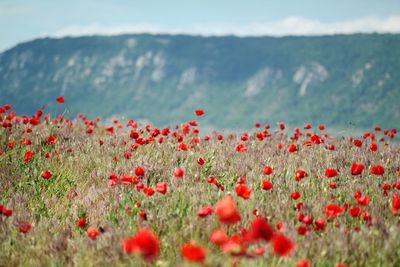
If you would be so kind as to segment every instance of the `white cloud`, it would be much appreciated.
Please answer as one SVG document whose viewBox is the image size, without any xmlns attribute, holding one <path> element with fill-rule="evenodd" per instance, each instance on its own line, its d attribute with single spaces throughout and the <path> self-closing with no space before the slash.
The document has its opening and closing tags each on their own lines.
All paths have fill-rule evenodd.
<svg viewBox="0 0 400 267">
<path fill-rule="evenodd" d="M 127 33 L 145 33 L 143 32 L 152 33 L 156 33 L 165 32 L 167 33 L 172 32 L 156 25 L 150 24 L 142 24 L 126 25 L 108 26 L 104 26 L 97 24 L 90 24 L 92 25 L 81 26 L 77 25 L 73 25 L 65 27 L 53 33 L 45 34 L 50 36 L 57 37 L 72 36 L 93 35 L 97 34 L 108 35 L 115 35 Z"/>
<path fill-rule="evenodd" d="M 61 29 L 52 33 L 46 34 L 46 36 L 58 37 L 71 36 L 94 35 L 98 34 L 105 35 L 114 35 L 126 33 L 153 33 L 188 34 L 205 35 L 203 36 L 216 35 L 258 36 L 267 35 L 275 36 L 294 35 L 325 35 L 340 34 L 363 33 L 370 33 L 374 32 L 383 33 L 400 33 L 400 16 L 393 16 L 388 18 L 368 17 L 345 21 L 327 23 L 316 20 L 308 19 L 301 17 L 288 17 L 278 21 L 272 22 L 258 22 L 243 24 L 236 24 L 214 23 L 196 24 L 180 28 L 170 28 L 165 26 L 145 23 L 139 24 L 126 25 L 106 26 L 98 24 L 84 25 L 72 25 Z"/>
</svg>

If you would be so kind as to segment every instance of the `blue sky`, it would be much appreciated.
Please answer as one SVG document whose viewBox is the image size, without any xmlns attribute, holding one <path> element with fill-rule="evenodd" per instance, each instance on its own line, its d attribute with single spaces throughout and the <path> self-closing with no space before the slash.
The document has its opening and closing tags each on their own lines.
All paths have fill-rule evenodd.
<svg viewBox="0 0 400 267">
<path fill-rule="evenodd" d="M 242 36 L 247 35 L 307 35 L 364 32 L 400 32 L 400 0 L 236 0 L 157 0 L 148 0 L 144 1 L 130 0 L 0 0 L 0 51 L 11 47 L 20 42 L 46 36 L 60 37 L 65 36 L 74 36 L 90 34 L 111 34 L 143 32 L 188 33 L 207 35 L 218 35 L 233 34 Z"/>
</svg>

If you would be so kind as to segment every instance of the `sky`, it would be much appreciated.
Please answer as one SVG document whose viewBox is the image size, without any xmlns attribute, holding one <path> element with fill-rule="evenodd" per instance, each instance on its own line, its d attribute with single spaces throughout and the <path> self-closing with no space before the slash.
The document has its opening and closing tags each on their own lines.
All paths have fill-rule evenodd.
<svg viewBox="0 0 400 267">
<path fill-rule="evenodd" d="M 224 35 L 253 36 L 270 35 L 274 36 L 295 35 L 314 35 L 365 32 L 400 33 L 400 0 L 168 0 L 28 0 L 0 0 L 0 52 L 10 48 L 21 42 L 44 37 L 57 37 L 102 34 L 110 35 L 125 33 L 180 33 L 202 35 Z"/>
</svg>

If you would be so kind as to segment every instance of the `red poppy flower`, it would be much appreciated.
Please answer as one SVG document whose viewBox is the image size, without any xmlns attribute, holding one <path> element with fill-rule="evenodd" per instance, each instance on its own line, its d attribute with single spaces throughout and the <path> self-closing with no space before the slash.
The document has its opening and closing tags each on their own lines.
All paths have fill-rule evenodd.
<svg viewBox="0 0 400 267">
<path fill-rule="evenodd" d="M 218 180 L 214 177 L 208 177 L 207 180 L 208 183 L 211 184 L 217 184 L 218 182 Z"/>
<path fill-rule="evenodd" d="M 136 176 L 144 176 L 145 174 L 144 168 L 140 166 L 137 166 L 134 171 Z"/>
<path fill-rule="evenodd" d="M 329 178 L 336 177 L 338 173 L 337 174 L 337 170 L 331 168 L 327 168 L 325 171 L 325 176 Z"/>
<path fill-rule="evenodd" d="M 1 213 L 5 216 L 10 217 L 12 214 L 12 209 L 9 209 L 3 206 L 1 209 Z"/>
<path fill-rule="evenodd" d="M 312 135 L 310 139 L 312 143 L 317 144 L 319 144 L 323 142 L 323 141 L 318 135 L 314 134 L 315 135 Z M 309 146 L 311 145 L 313 144 L 309 144 Z"/>
<path fill-rule="evenodd" d="M 187 151 L 188 149 L 188 147 L 185 143 L 181 142 L 183 143 L 179 143 L 178 146 L 177 150 L 180 151 Z"/>
<path fill-rule="evenodd" d="M 150 187 L 147 187 L 143 189 L 143 193 L 148 196 L 152 196 L 155 192 L 155 191 L 154 189 Z"/>
<path fill-rule="evenodd" d="M 353 163 L 351 167 L 351 174 L 354 175 L 360 175 L 364 169 L 366 167 L 362 164 L 358 163 Z"/>
<path fill-rule="evenodd" d="M 33 152 L 28 150 L 29 151 L 26 151 L 25 155 L 24 153 L 23 161 L 26 163 L 30 161 L 31 161 L 31 160 L 33 157 Z"/>
<path fill-rule="evenodd" d="M 31 145 L 32 144 L 31 140 L 27 139 L 22 139 L 20 142 L 21 145 Z"/>
<path fill-rule="evenodd" d="M 312 224 L 313 222 L 313 217 L 311 216 L 305 216 L 301 221 L 303 224 L 308 225 Z"/>
<path fill-rule="evenodd" d="M 45 171 L 42 171 L 41 176 L 42 178 L 46 179 L 46 180 L 51 178 L 52 176 L 51 172 L 47 170 L 43 170 Z"/>
<path fill-rule="evenodd" d="M 286 256 L 288 255 L 294 250 L 295 246 L 293 242 L 289 239 L 281 234 L 277 234 L 273 237 L 272 242 L 272 244 L 273 252 L 278 255 L 281 256 Z"/>
<path fill-rule="evenodd" d="M 353 144 L 357 147 L 361 147 L 363 143 L 361 140 L 354 139 L 353 142 Z"/>
<path fill-rule="evenodd" d="M 299 220 L 301 222 L 304 218 L 305 217 L 304 213 L 301 212 L 297 213 L 298 222 Z"/>
<path fill-rule="evenodd" d="M 29 222 L 25 221 L 19 221 L 18 223 L 19 231 L 22 233 L 27 233 L 32 227 L 32 226 Z"/>
<path fill-rule="evenodd" d="M 240 138 L 240 140 L 244 142 L 247 141 L 248 141 L 249 137 L 247 133 L 243 134 L 242 134 Z"/>
<path fill-rule="evenodd" d="M 7 144 L 8 149 L 9 148 L 13 148 L 15 144 L 15 142 L 11 141 L 10 140 Z"/>
<path fill-rule="evenodd" d="M 396 215 L 397 215 L 399 210 L 400 210 L 400 195 L 398 194 L 394 194 L 392 197 L 392 202 L 391 209 L 393 214 Z"/>
<path fill-rule="evenodd" d="M 213 208 L 211 207 L 205 207 L 201 208 L 197 213 L 197 216 L 203 218 L 208 216 L 212 214 L 213 212 Z"/>
<path fill-rule="evenodd" d="M 261 187 L 262 189 L 267 191 L 272 189 L 273 187 L 272 183 L 269 180 L 265 179 L 266 180 L 262 180 L 261 185 Z"/>
<path fill-rule="evenodd" d="M 59 103 L 64 103 L 65 101 L 64 97 L 62 96 L 60 96 L 56 98 L 56 101 Z"/>
<path fill-rule="evenodd" d="M 174 172 L 174 176 L 177 178 L 182 178 L 184 176 L 184 172 L 183 169 L 178 167 L 179 168 L 176 168 Z"/>
<path fill-rule="evenodd" d="M 138 139 L 139 137 L 139 133 L 135 131 L 131 130 L 130 135 L 129 133 L 130 138 L 134 139 Z"/>
<path fill-rule="evenodd" d="M 298 182 L 299 181 L 307 176 L 307 173 L 303 170 L 297 170 L 295 173 L 294 180 Z"/>
<path fill-rule="evenodd" d="M 317 230 L 324 230 L 326 226 L 326 223 L 324 219 L 322 218 L 317 218 L 319 219 L 315 220 L 315 225 L 314 229 Z"/>
<path fill-rule="evenodd" d="M 40 122 L 39 118 L 35 117 L 33 117 L 29 119 L 29 123 L 32 125 L 38 125 Z"/>
<path fill-rule="evenodd" d="M 354 207 L 348 210 L 349 214 L 353 217 L 358 217 L 361 213 L 361 211 L 359 207 Z"/>
<path fill-rule="evenodd" d="M 222 223 L 230 225 L 236 224 L 239 220 L 240 221 L 241 217 L 237 210 L 234 202 L 232 198 L 228 196 L 218 201 L 214 209 L 219 221 Z"/>
<path fill-rule="evenodd" d="M 46 143 L 49 144 L 55 144 L 57 142 L 57 138 L 54 136 L 50 136 L 46 139 Z"/>
<path fill-rule="evenodd" d="M 293 153 L 297 151 L 297 146 L 294 144 L 290 144 L 288 147 L 288 151 L 289 153 Z"/>
<path fill-rule="evenodd" d="M 370 169 L 370 173 L 376 175 L 383 175 L 385 171 L 384 172 L 384 168 L 380 165 L 375 165 L 377 166 L 371 166 Z"/>
<path fill-rule="evenodd" d="M 301 259 L 297 261 L 296 266 L 297 267 L 310 267 L 311 265 L 311 261 L 307 259 Z"/>
<path fill-rule="evenodd" d="M 391 185 L 390 185 L 386 183 L 385 182 L 382 186 L 382 189 L 386 191 L 391 189 Z"/>
<path fill-rule="evenodd" d="M 205 111 L 204 113 L 204 110 L 195 110 L 195 112 L 196 116 L 200 116 L 204 115 Z"/>
<path fill-rule="evenodd" d="M 139 212 L 139 217 L 141 221 L 147 221 L 147 214 L 145 210 L 143 209 L 142 208 Z"/>
<path fill-rule="evenodd" d="M 328 204 L 325 209 L 325 213 L 327 218 L 330 219 L 335 217 L 343 212 L 343 209 L 339 206 L 335 204 Z"/>
<path fill-rule="evenodd" d="M 300 209 L 302 208 L 304 204 L 302 202 L 298 202 L 296 205 L 295 209 L 299 210 Z"/>
<path fill-rule="evenodd" d="M 108 184 L 111 186 L 117 185 L 118 183 L 118 177 L 117 175 L 113 173 L 113 175 L 112 173 L 109 177 Z"/>
<path fill-rule="evenodd" d="M 233 256 L 243 256 L 246 252 L 246 250 L 247 248 L 243 239 L 243 235 L 246 233 L 242 233 L 240 234 L 236 234 L 229 237 L 228 240 L 220 247 L 223 253 L 228 253 Z"/>
<path fill-rule="evenodd" d="M 205 163 L 204 159 L 200 157 L 196 160 L 197 164 L 199 164 L 201 166 Z"/>
<path fill-rule="evenodd" d="M 162 194 L 166 194 L 167 190 L 167 183 L 165 182 L 160 182 L 156 184 L 156 191 Z"/>
<path fill-rule="evenodd" d="M 251 194 L 251 190 L 245 185 L 244 184 L 240 184 L 235 187 L 236 194 L 239 195 L 237 196 L 244 198 L 242 199 L 247 199 L 249 198 Z"/>
<path fill-rule="evenodd" d="M 105 127 L 104 130 L 109 133 L 112 134 L 114 134 L 114 127 L 112 126 L 107 126 L 109 127 Z"/>
<path fill-rule="evenodd" d="M 245 144 L 237 144 L 236 147 L 236 151 L 240 153 L 243 153 L 247 151 L 247 148 Z"/>
<path fill-rule="evenodd" d="M 356 198 L 356 199 L 361 197 L 362 196 L 362 192 L 358 191 L 357 190 L 354 194 L 354 198 Z"/>
<path fill-rule="evenodd" d="M 133 177 L 125 175 L 121 176 L 121 183 L 126 186 L 128 186 L 133 183 Z"/>
<path fill-rule="evenodd" d="M 329 150 L 334 151 L 335 150 L 335 146 L 332 144 L 328 146 L 328 148 Z"/>
<path fill-rule="evenodd" d="M 398 183 L 393 184 L 393 188 L 395 188 L 399 190 L 400 190 L 400 182 L 396 182 Z M 400 175 L 397 176 L 400 177 Z"/>
<path fill-rule="evenodd" d="M 252 212 L 253 215 L 258 216 L 259 214 L 258 210 L 257 209 L 253 209 Z"/>
<path fill-rule="evenodd" d="M 253 219 L 250 230 L 248 234 L 248 235 L 252 241 L 253 240 L 257 241 L 261 239 L 267 242 L 269 242 L 272 238 L 274 234 L 273 228 L 271 227 L 263 217 L 257 217 Z"/>
<path fill-rule="evenodd" d="M 329 186 L 331 189 L 336 189 L 337 187 L 336 183 L 335 182 L 331 182 L 330 181 Z"/>
<path fill-rule="evenodd" d="M 204 262 L 206 256 L 206 252 L 204 248 L 200 246 L 190 243 L 186 243 L 188 244 L 184 244 L 181 248 L 181 254 L 184 259 L 189 262 L 196 262 L 200 263 Z"/>
<path fill-rule="evenodd" d="M 303 226 L 299 226 L 298 228 L 297 226 L 297 231 L 298 235 L 306 235 L 309 231 L 309 229 L 307 227 Z"/>
<path fill-rule="evenodd" d="M 160 246 L 158 237 L 150 230 L 146 228 L 141 228 L 134 236 L 124 239 L 122 242 L 122 249 L 126 254 L 139 253 L 147 261 L 151 262 L 155 260 L 159 254 Z"/>
<path fill-rule="evenodd" d="M 372 142 L 371 142 L 369 146 L 371 151 L 375 152 L 376 150 L 377 152 L 378 146 L 376 143 Z"/>
<path fill-rule="evenodd" d="M 356 199 L 356 203 L 359 205 L 365 206 L 368 205 L 369 201 L 369 197 L 367 196 L 363 196 L 359 197 Z"/>
<path fill-rule="evenodd" d="M 216 245 L 220 246 L 224 244 L 228 241 L 228 237 L 225 229 L 218 229 L 214 231 L 213 232 L 210 237 L 210 242 Z"/>
<path fill-rule="evenodd" d="M 99 235 L 99 231 L 95 228 L 93 227 L 89 227 L 87 230 L 87 235 L 90 239 L 95 240 L 96 240 L 98 235 Z"/>
<path fill-rule="evenodd" d="M 260 246 L 256 248 L 249 254 L 247 254 L 251 257 L 255 257 L 263 255 L 265 252 L 265 248 L 262 246 Z"/>
<path fill-rule="evenodd" d="M 263 168 L 263 172 L 265 175 L 269 175 L 272 174 L 273 170 L 273 168 L 269 166 L 264 166 Z"/>
<path fill-rule="evenodd" d="M 83 228 L 82 229 L 86 227 L 87 223 L 87 222 L 86 218 L 82 217 L 80 219 L 79 217 L 77 221 L 77 225 L 79 228 Z"/>
<path fill-rule="evenodd" d="M 300 198 L 301 195 L 300 192 L 296 191 L 294 192 L 292 192 L 290 196 L 293 200 L 298 200 L 296 199 Z"/>
</svg>

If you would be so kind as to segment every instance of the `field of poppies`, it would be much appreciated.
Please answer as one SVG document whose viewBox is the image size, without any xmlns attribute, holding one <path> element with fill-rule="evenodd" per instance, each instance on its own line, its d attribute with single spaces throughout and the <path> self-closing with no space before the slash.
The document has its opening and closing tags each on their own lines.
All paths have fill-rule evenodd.
<svg viewBox="0 0 400 267">
<path fill-rule="evenodd" d="M 165 128 L 139 124 L 133 119 L 104 123 L 98 118 L 89 118 L 79 113 L 77 118 L 51 117 L 44 108 L 29 116 L 16 114 L 10 105 L 3 105 L 0 109 L 0 266 L 295 266 L 299 267 L 316 266 L 400 266 L 400 147 L 392 141 L 396 139 L 396 129 L 382 129 L 377 125 L 362 136 L 344 137 L 331 137 L 328 126 L 306 124 L 290 130 L 284 123 L 262 124 L 256 122 L 253 130 L 243 133 L 214 132 L 208 135 L 201 133 L 198 128 L 207 111 L 193 110 L 193 120 Z M 60 106 L 67 106 L 62 96 L 56 99 Z"/>
</svg>

